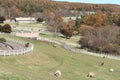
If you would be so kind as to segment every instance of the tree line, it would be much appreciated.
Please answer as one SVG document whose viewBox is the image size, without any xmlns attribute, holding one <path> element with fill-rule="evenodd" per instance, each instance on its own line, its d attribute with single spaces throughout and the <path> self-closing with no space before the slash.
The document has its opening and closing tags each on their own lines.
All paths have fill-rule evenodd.
<svg viewBox="0 0 120 80">
<path fill-rule="evenodd" d="M 84 11 L 96 12 L 97 10 L 101 10 L 103 12 L 116 12 L 120 11 L 120 9 L 119 5 L 107 4 L 94 4 L 80 3 L 76 3 L 64 2 L 60 2 L 48 0 L 0 0 L 0 4 L 2 9 L 4 9 L 5 13 L 5 15 L 8 15 L 12 17 L 21 16 L 29 16 L 33 14 L 34 13 L 39 12 L 41 13 L 45 11 L 45 10 L 56 11 L 56 10 L 61 14 L 59 15 L 65 16 L 76 15 L 80 13 L 80 11 L 86 12 Z"/>
</svg>

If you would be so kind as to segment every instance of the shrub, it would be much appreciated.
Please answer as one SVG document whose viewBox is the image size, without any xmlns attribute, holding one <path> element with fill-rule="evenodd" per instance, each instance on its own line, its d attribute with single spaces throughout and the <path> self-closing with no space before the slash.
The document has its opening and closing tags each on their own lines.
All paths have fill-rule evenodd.
<svg viewBox="0 0 120 80">
<path fill-rule="evenodd" d="M 0 16 L 0 23 L 3 23 L 5 20 L 6 19 L 2 16 Z"/>
<path fill-rule="evenodd" d="M 119 32 L 120 28 L 118 27 L 113 26 L 115 27 L 105 27 L 95 28 L 93 29 L 89 27 L 83 26 L 85 27 L 81 27 L 81 31 L 83 38 L 82 37 L 79 41 L 79 45 L 80 44 L 82 48 L 89 48 L 91 50 L 98 52 L 103 52 L 116 55 L 116 54 L 120 54 L 120 44 L 119 46 L 120 42 Z"/>
<path fill-rule="evenodd" d="M 12 31 L 11 26 L 9 24 L 5 24 L 2 28 L 2 32 L 9 33 L 13 32 Z"/>
<path fill-rule="evenodd" d="M 0 24 L 0 32 L 2 32 L 2 26 Z"/>
<path fill-rule="evenodd" d="M 37 21 L 38 22 L 43 22 L 43 19 L 42 18 L 38 18 Z"/>
<path fill-rule="evenodd" d="M 6 39 L 4 38 L 0 38 L 0 43 L 5 42 L 6 42 Z"/>
<path fill-rule="evenodd" d="M 65 34 L 66 38 L 68 38 L 72 37 L 73 33 L 71 30 L 63 29 L 60 31 L 64 36 Z"/>
<path fill-rule="evenodd" d="M 98 52 L 102 52 L 104 48 L 105 45 L 109 43 L 108 42 L 102 39 L 94 38 L 93 40 L 89 40 L 88 44 L 88 48 L 90 48 L 90 49 Z"/>
<path fill-rule="evenodd" d="M 84 37 L 80 39 L 78 43 L 82 46 L 80 47 L 83 48 L 88 47 L 88 43 L 89 39 Z"/>
<path fill-rule="evenodd" d="M 117 55 L 115 54 L 120 54 L 119 50 L 119 46 L 114 44 L 113 44 L 109 43 L 111 44 L 106 45 L 103 51 L 106 53 L 114 54 Z"/>
</svg>

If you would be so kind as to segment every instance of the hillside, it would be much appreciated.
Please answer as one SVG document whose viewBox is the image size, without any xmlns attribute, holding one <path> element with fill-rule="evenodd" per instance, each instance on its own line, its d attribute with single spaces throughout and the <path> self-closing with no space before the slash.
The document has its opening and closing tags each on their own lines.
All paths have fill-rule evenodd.
<svg viewBox="0 0 120 80">
<path fill-rule="evenodd" d="M 77 54 L 71 52 L 67 50 L 66 50 L 60 46 L 57 45 L 56 48 L 54 47 L 50 44 L 46 42 L 44 42 L 33 40 L 16 37 L 15 37 L 8 35 L 4 35 L 0 34 L 0 37 L 7 37 L 16 39 L 23 40 L 33 43 L 35 47 L 34 46 L 34 51 L 31 52 L 24 55 L 12 56 L 0 56 L 0 79 L 3 80 L 91 80 L 88 76 L 87 78 L 86 76 L 88 73 L 89 72 L 93 72 L 96 74 L 96 78 L 92 78 L 92 80 L 118 80 L 120 79 L 120 66 L 119 61 L 106 58 L 104 59 L 100 57 L 98 57 L 87 55 L 81 53 Z M 56 70 L 60 69 L 62 73 L 62 76 L 58 78 L 53 75 Z M 108 69 L 112 68 L 116 71 L 110 73 Z M 103 62 L 105 62 L 105 65 L 101 66 L 99 65 Z"/>
</svg>

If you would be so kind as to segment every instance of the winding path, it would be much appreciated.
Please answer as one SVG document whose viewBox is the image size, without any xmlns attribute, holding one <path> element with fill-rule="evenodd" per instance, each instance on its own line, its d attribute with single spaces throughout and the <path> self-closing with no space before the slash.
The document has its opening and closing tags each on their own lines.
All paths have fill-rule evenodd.
<svg viewBox="0 0 120 80">
<path fill-rule="evenodd" d="M 80 49 L 76 49 L 72 47 L 73 46 L 67 43 L 62 42 L 57 40 L 52 40 L 47 38 L 39 37 L 37 40 L 45 41 L 53 43 L 60 45 L 66 49 L 73 52 L 77 53 L 81 53 L 91 55 L 102 57 L 105 56 L 108 58 L 119 60 L 120 60 L 120 56 L 107 55 L 102 53 L 102 54 L 99 53 L 89 52 L 86 50 Z"/>
</svg>

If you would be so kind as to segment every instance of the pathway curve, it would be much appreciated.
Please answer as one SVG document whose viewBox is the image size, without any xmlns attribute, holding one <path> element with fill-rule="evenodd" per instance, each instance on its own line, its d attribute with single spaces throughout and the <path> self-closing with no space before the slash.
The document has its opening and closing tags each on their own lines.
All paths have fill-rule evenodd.
<svg viewBox="0 0 120 80">
<path fill-rule="evenodd" d="M 102 53 L 101 55 L 100 53 L 88 52 L 87 50 L 81 49 L 77 49 L 73 48 L 73 47 L 70 42 L 70 45 L 69 43 L 65 43 L 57 40 L 52 40 L 47 38 L 39 37 L 37 40 L 45 41 L 58 44 L 59 45 L 60 45 L 66 49 L 76 53 L 82 53 L 92 55 L 101 57 L 106 56 L 108 58 L 119 60 L 120 60 L 120 56 L 107 55 Z"/>
</svg>

